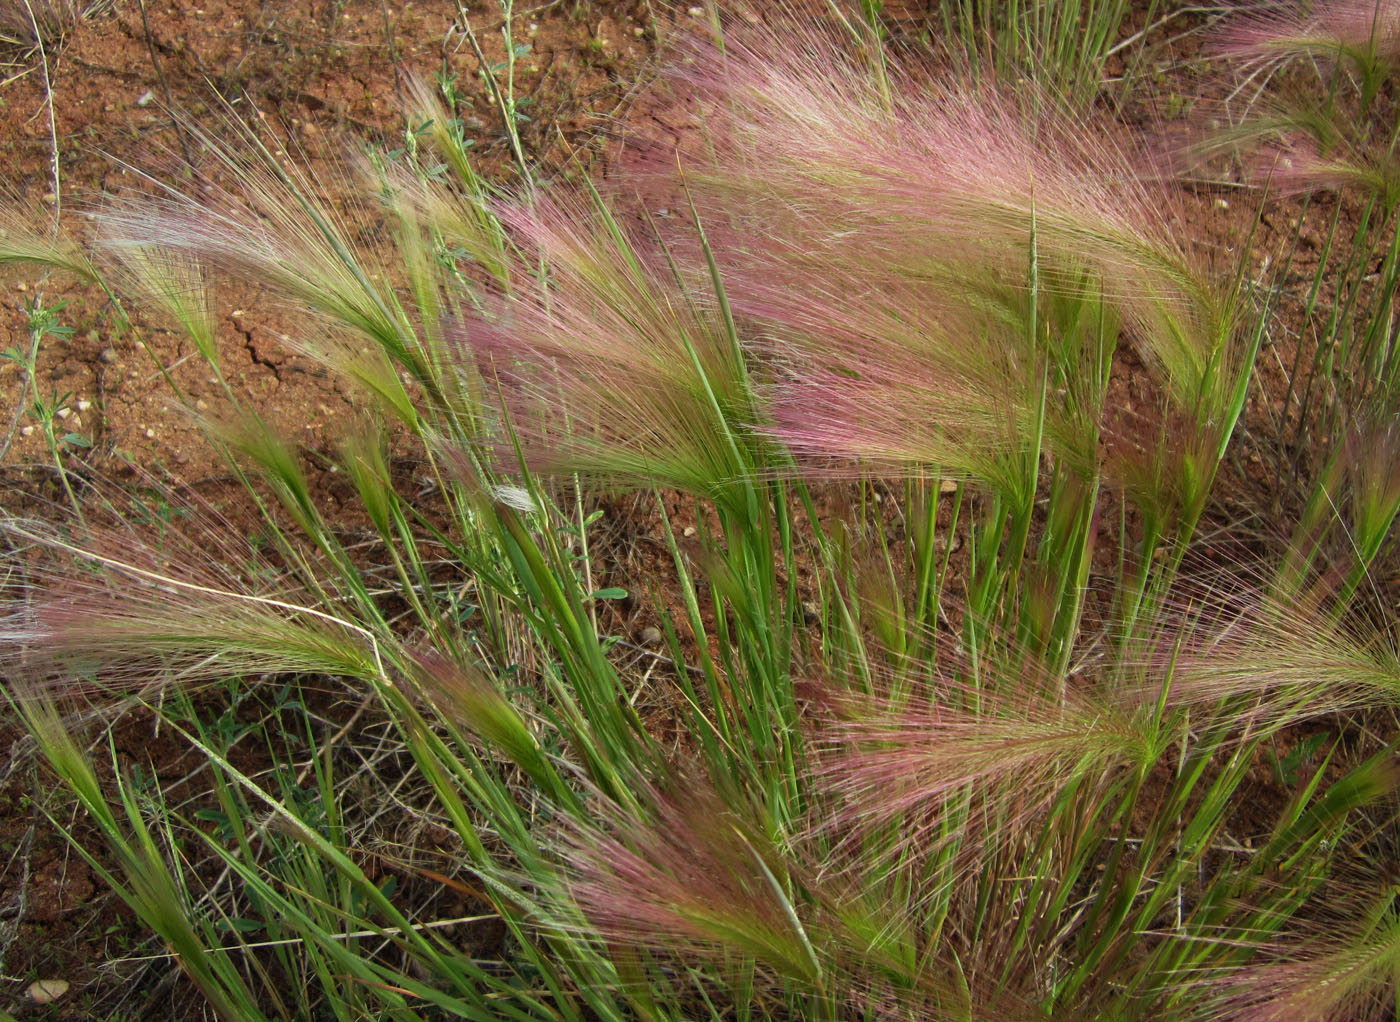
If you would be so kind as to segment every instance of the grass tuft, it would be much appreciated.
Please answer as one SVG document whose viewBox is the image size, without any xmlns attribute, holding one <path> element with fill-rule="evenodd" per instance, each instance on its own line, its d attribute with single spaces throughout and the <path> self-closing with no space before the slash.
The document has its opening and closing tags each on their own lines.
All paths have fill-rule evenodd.
<svg viewBox="0 0 1400 1022">
<path fill-rule="evenodd" d="M 212 513 L 139 514 L 96 486 L 88 513 L 56 526 L 5 518 L 14 600 L 0 627 L 11 697 L 53 768 L 106 842 L 107 880 L 160 935 L 216 1011 L 230 1018 L 729 1019 L 1361 1017 L 1396 998 L 1392 895 L 1365 887 L 1354 911 L 1333 896 L 1360 856 L 1384 856 L 1396 827 L 1394 718 L 1400 686 L 1395 620 L 1378 584 L 1399 509 L 1389 297 L 1353 304 L 1356 346 L 1315 365 L 1325 441 L 1310 496 L 1275 509 L 1277 550 L 1229 519 L 1220 480 L 1234 482 L 1256 355 L 1278 323 L 1238 270 L 1207 265 L 1188 243 L 1151 145 L 1058 100 L 1053 82 L 1014 87 L 965 67 L 901 67 L 869 6 L 838 35 L 731 25 L 684 50 L 673 79 L 700 92 L 708 143 L 669 178 L 689 217 L 658 227 L 622 204 L 535 183 L 517 196 L 482 180 L 444 103 L 412 85 L 413 143 L 345 172 L 360 201 L 333 204 L 264 141 L 241 130 L 212 156 L 239 190 L 122 201 L 103 216 L 97 246 L 41 244 L 16 231 L 5 261 L 68 272 L 180 328 L 217 372 L 216 278 L 271 290 L 290 343 L 356 399 L 361 417 L 333 451 L 306 451 L 236 399 L 201 419 L 261 524 L 249 538 Z M 158 783 L 137 793 L 118 761 L 106 789 L 70 710 L 137 703 L 189 747 L 205 787 L 184 804 Z M 1085 13 L 1098 38 L 1050 52 L 1080 22 L 1012 11 L 1013 66 L 1100 68 L 1118 24 L 1110 4 Z M 615 491 L 639 491 L 658 508 L 650 540 L 671 574 L 630 578 L 599 524 Z M 292 693 L 329 677 L 357 694 L 359 710 L 331 721 Z M 451 893 L 498 934 L 470 950 L 433 908 Z M 328 517 L 317 475 L 331 476 L 354 524 Z M 382 837 L 396 813 L 435 846 Z M 642 613 L 660 622 L 644 649 L 624 634 Z M 230 700 L 212 721 L 185 693 Z"/>
</svg>

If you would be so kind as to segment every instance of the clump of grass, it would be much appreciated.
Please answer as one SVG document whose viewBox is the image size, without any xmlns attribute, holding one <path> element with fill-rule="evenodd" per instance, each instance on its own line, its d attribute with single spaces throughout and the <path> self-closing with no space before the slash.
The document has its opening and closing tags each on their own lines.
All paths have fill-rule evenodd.
<svg viewBox="0 0 1400 1022">
<path fill-rule="evenodd" d="M 365 400 L 365 421 L 328 460 L 352 489 L 369 538 L 353 543 L 317 502 L 302 452 L 232 398 L 207 423 L 263 516 L 263 545 L 209 544 L 227 566 L 201 567 L 199 531 L 107 538 L 5 522 L 31 583 L 4 629 L 15 698 L 58 775 L 78 793 L 125 869 L 113 879 L 227 1016 L 562 1018 L 1214 1017 L 1308 1002 L 1339 1011 L 1385 990 L 1387 907 L 1336 928 L 1338 948 L 1308 956 L 1298 937 L 1326 915 L 1330 880 L 1367 829 L 1394 827 L 1395 742 L 1356 723 L 1393 712 L 1400 671 L 1393 630 L 1352 612 L 1351 600 L 1400 503 L 1384 424 L 1334 474 L 1363 569 L 1318 579 L 1313 548 L 1207 575 L 1193 567 L 1264 327 L 1238 285 L 1191 258 L 1128 139 L 1040 102 L 847 54 L 830 36 L 752 33 L 694 49 L 681 74 L 717 100 L 710 154 L 687 168 L 689 238 L 668 244 L 628 228 L 604 200 L 496 191 L 477 178 L 447 123 L 416 136 L 419 158 L 373 168 L 363 208 L 390 225 L 374 256 L 264 147 L 224 155 L 258 213 L 180 198 L 114 209 L 93 271 L 182 326 L 212 362 L 205 277 L 210 268 L 269 287 L 304 321 L 293 342 Z M 216 679 L 331 675 L 377 702 L 413 782 L 412 801 L 449 836 L 451 867 L 422 873 L 474 897 L 508 937 L 493 959 L 469 955 L 365 869 L 363 805 L 337 798 L 351 755 L 308 732 L 302 769 L 252 777 L 213 731 L 165 709 L 212 777 L 201 830 L 160 797 L 111 809 L 60 713 L 92 694 L 85 675 L 152 697 Z M 673 673 L 631 674 L 598 609 L 619 591 L 595 586 L 589 487 L 672 487 L 695 501 L 701 528 L 677 538 L 658 494 L 678 611 L 661 617 Z M 1348 733 L 1267 810 L 1253 807 L 1255 766 L 1290 727 L 1324 725 Z M 1148 368 L 1157 427 L 1126 438 L 1109 425 L 1109 386 L 1128 349 Z M 211 908 L 180 893 L 179 842 L 192 843 L 243 887 Z M 1248 993 L 1249 969 L 1306 960 L 1273 1000 Z M 414 445 L 422 488 L 396 486 L 389 438 Z M 1316 503 L 1296 532 L 1311 543 L 1331 522 Z M 822 489 L 834 477 L 861 497 L 839 502 Z M 969 537 L 955 565 L 950 535 Z"/>
<path fill-rule="evenodd" d="M 1386 0 L 1358 0 L 1317 5 L 1313 10 L 1292 6 L 1263 13 L 1242 12 L 1220 31 L 1216 49 L 1227 58 L 1248 63 L 1263 80 L 1246 117 L 1208 142 L 1209 146 L 1239 145 L 1260 150 L 1247 163 L 1256 178 L 1289 195 L 1324 189 L 1352 190 L 1381 199 L 1385 218 L 1395 205 L 1393 160 L 1389 154 L 1394 136 L 1393 111 L 1380 92 L 1398 70 L 1400 10 Z"/>
<path fill-rule="evenodd" d="M 738 433 L 757 418 L 741 358 L 722 316 L 692 300 L 672 298 L 676 281 L 663 262 L 643 255 L 604 206 L 580 207 L 540 201 L 530 209 L 513 208 L 501 212 L 504 228 L 529 242 L 548 279 L 523 283 L 485 319 L 466 324 L 460 340 L 480 362 L 485 376 L 503 401 L 511 437 L 533 469 L 576 471 L 616 481 L 660 483 L 721 500 L 729 485 L 752 468 L 739 448 Z M 507 444 L 505 464 L 515 462 L 515 451 Z"/>
<path fill-rule="evenodd" d="M 1388 1017 L 1394 1011 L 1393 972 L 1397 935 L 1393 899 L 1387 896 L 1371 907 L 1362 906 L 1353 918 L 1339 922 L 1340 932 L 1320 929 L 1312 935 L 1315 944 L 1308 954 L 1286 951 L 1275 960 L 1247 968 L 1229 981 L 1230 994 L 1222 998 L 1222 1010 L 1236 1018 L 1272 1022 L 1303 1017 L 1332 1020 L 1378 1019 Z"/>
<path fill-rule="evenodd" d="M 1400 8 L 1388 0 L 1335 0 L 1318 4 L 1291 3 L 1260 10 L 1243 9 L 1220 36 L 1221 51 L 1238 58 L 1272 58 L 1284 61 L 1305 57 L 1336 66 L 1356 75 L 1364 108 L 1368 108 L 1376 98 L 1384 78 L 1393 73 L 1400 58 Z"/>
<path fill-rule="evenodd" d="M 1105 89 L 1109 59 L 1122 50 L 1121 38 L 1131 7 L 1122 0 L 1089 0 L 1083 3 L 1053 4 L 1014 1 L 998 5 L 983 5 L 971 0 L 959 0 L 941 7 L 944 35 L 972 67 L 1008 83 L 1017 79 L 1028 79 L 1051 94 L 1077 106 L 1088 107 Z M 1142 11 L 1146 24 L 1151 24 L 1159 7 L 1155 0 Z"/>
<path fill-rule="evenodd" d="M 971 87 L 951 76 L 890 75 L 877 83 L 819 32 L 777 42 L 758 32 L 727 38 L 723 50 L 699 54 L 679 73 L 714 99 L 722 130 L 710 156 L 688 174 L 704 217 L 728 233 L 716 256 L 732 310 L 758 330 L 776 371 L 770 379 L 772 432 L 801 458 L 822 460 L 824 470 L 932 473 L 976 479 L 996 504 L 981 533 L 985 585 L 971 607 L 974 620 L 991 621 L 1009 608 L 1064 654 L 1091 541 L 1089 530 L 1105 483 L 1134 501 L 1144 521 L 1139 563 L 1148 563 L 1160 543 L 1193 529 L 1241 409 L 1259 334 L 1246 328 L 1246 306 L 1235 284 L 1186 255 L 1149 146 L 1049 104 L 1031 104 L 989 85 Z M 1127 346 L 1153 371 L 1160 437 L 1147 447 L 1150 466 L 1107 428 L 1105 406 L 1114 359 Z M 1029 550 L 1034 501 L 1045 483 L 1065 497 L 1062 527 L 1039 555 Z M 1035 625 L 1020 581 L 1026 555 L 1054 563 Z"/>
<path fill-rule="evenodd" d="M 1219 51 L 1249 67 L 1260 81 L 1246 114 L 1204 140 L 1203 152 L 1239 152 L 1251 180 L 1282 196 L 1305 197 L 1304 212 L 1332 204 L 1312 199 L 1329 192 L 1358 205 L 1355 229 L 1350 231 L 1340 202 L 1333 207 L 1317 263 L 1300 308 L 1310 339 L 1277 354 L 1290 369 L 1283 415 L 1273 428 L 1292 436 L 1274 452 L 1281 497 L 1300 492 L 1313 508 L 1341 504 L 1339 465 L 1353 462 L 1359 450 L 1352 438 L 1393 417 L 1397 392 L 1395 347 L 1391 319 L 1397 262 L 1396 216 L 1400 203 L 1393 153 L 1400 122 L 1387 90 L 1397 71 L 1396 33 L 1400 9 L 1386 0 L 1360 0 L 1257 11 L 1245 9 L 1221 30 Z M 1379 554 L 1368 526 L 1364 540 L 1355 546 L 1356 570 L 1363 574 Z M 1286 275 L 1294 261 L 1289 257 L 1277 270 Z M 1389 447 L 1378 434 L 1378 453 Z M 1335 537 L 1335 545 L 1347 546 L 1347 537 Z M 1306 218 L 1296 219 L 1301 237 Z"/>
<path fill-rule="evenodd" d="M 6 0 L 0 7 L 0 44 L 16 47 L 26 51 L 55 47 L 80 20 L 109 5 L 102 0 L 95 3 L 83 3 L 78 0 Z"/>
</svg>

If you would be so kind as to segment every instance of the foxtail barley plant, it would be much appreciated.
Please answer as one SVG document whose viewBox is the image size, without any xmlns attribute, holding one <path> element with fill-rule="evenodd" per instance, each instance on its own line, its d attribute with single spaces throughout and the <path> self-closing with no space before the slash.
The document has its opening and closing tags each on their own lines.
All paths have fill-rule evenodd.
<svg viewBox="0 0 1400 1022">
<path fill-rule="evenodd" d="M 1241 11 L 1221 29 L 1217 50 L 1226 59 L 1249 69 L 1256 83 L 1244 96 L 1248 103 L 1200 144 L 1204 154 L 1228 152 L 1239 161 L 1247 179 L 1274 192 L 1332 211 L 1319 243 L 1323 252 L 1301 301 L 1301 319 L 1308 327 L 1304 342 L 1276 354 L 1291 369 L 1288 391 L 1276 429 L 1292 430 L 1292 440 L 1280 447 L 1276 467 L 1282 492 L 1302 492 L 1313 502 L 1338 503 L 1345 497 L 1330 486 L 1329 463 L 1349 459 L 1354 434 L 1394 417 L 1397 390 L 1393 306 L 1398 264 L 1396 217 L 1400 204 L 1394 153 L 1400 121 L 1387 89 L 1399 69 L 1400 7 L 1388 0 L 1342 1 Z M 1358 203 L 1354 228 L 1342 217 L 1345 203 Z M 1375 557 L 1362 543 L 1361 571 Z M 1292 259 L 1283 261 L 1277 280 L 1286 281 Z M 1290 463 L 1282 451 L 1295 451 Z"/>
<path fill-rule="evenodd" d="M 682 224 L 660 227 L 592 191 L 488 185 L 430 89 L 410 88 L 418 130 L 404 153 L 355 167 L 363 203 L 333 210 L 253 134 L 217 151 L 248 204 L 218 193 L 115 204 L 90 248 L 12 231 L 6 261 L 59 267 L 182 329 L 219 374 L 212 281 L 224 275 L 266 288 L 299 323 L 289 341 L 357 396 L 362 421 L 321 463 L 333 466 L 363 526 L 347 531 L 316 498 L 308 453 L 267 426 L 235 393 L 203 418 L 264 522 L 255 544 L 204 510 L 156 529 L 120 522 L 118 496 L 93 489 L 85 527 L 5 518 L 11 576 L 25 580 L 4 619 L 7 692 L 52 768 L 106 840 L 86 853 L 223 1018 L 729 1019 L 1360 1018 L 1396 1002 L 1393 883 L 1353 867 L 1393 851 L 1400 660 L 1392 616 L 1359 610 L 1400 508 L 1391 420 L 1357 409 L 1283 555 L 1250 546 L 1215 564 L 1228 523 L 1218 500 L 1272 313 L 1234 268 L 1205 265 L 1187 244 L 1153 147 L 1032 87 L 898 65 L 871 22 L 847 19 L 841 34 L 741 25 L 679 48 L 673 80 L 701 92 L 707 144 L 679 154 Z M 655 504 L 670 578 L 629 579 L 635 601 L 657 598 L 662 648 L 640 669 L 611 605 L 625 596 L 599 542 L 600 495 L 621 491 Z M 207 785 L 193 812 L 78 735 L 83 710 L 139 701 L 198 756 Z M 378 737 L 311 727 L 290 685 L 332 680 L 359 697 Z M 442 854 L 395 844 L 394 870 L 417 881 L 410 897 L 377 874 L 382 805 L 439 833 Z M 263 699 L 284 686 L 259 726 L 241 732 L 203 716 L 191 692 Z M 443 920 L 425 888 L 470 899 L 470 916 Z M 490 926 L 491 947 L 469 952 L 450 926 Z M 1071 58 L 1022 32 L 1034 68 Z M 1118 22 L 1092 13 L 1100 62 Z M 248 745 L 280 766 L 250 773 Z M 372 247 L 352 224 L 383 221 Z"/>
</svg>

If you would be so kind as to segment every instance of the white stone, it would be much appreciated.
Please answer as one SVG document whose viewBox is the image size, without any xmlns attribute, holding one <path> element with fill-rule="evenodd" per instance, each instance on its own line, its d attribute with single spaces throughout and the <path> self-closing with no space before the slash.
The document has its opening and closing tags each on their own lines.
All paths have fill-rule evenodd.
<svg viewBox="0 0 1400 1022">
<path fill-rule="evenodd" d="M 41 1005 L 48 1004 L 64 996 L 70 988 L 70 982 L 60 979 L 42 979 L 35 981 L 29 985 L 26 992 L 29 998 L 34 1002 Z"/>
</svg>

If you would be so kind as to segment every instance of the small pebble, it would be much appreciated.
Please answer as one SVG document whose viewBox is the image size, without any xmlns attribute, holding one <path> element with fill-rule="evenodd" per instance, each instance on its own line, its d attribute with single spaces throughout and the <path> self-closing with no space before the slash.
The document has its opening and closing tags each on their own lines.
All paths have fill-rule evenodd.
<svg viewBox="0 0 1400 1022">
<path fill-rule="evenodd" d="M 208 403 L 202 398 L 196 400 L 195 405 L 196 410 L 200 411 L 204 411 L 208 409 Z"/>
<path fill-rule="evenodd" d="M 693 526 L 686 526 L 683 531 L 683 536 L 687 538 L 694 537 L 697 533 L 697 529 Z"/>
<path fill-rule="evenodd" d="M 1217 197 L 1214 203 L 1217 209 L 1228 210 L 1230 207 L 1228 200 L 1222 197 Z"/>
<path fill-rule="evenodd" d="M 959 484 L 957 480 L 951 479 L 945 479 L 940 482 L 939 490 L 940 494 L 951 494 L 957 491 Z"/>
<path fill-rule="evenodd" d="M 688 14 L 693 17 L 698 17 L 704 15 L 704 11 L 703 7 L 693 6 L 688 8 Z"/>
<path fill-rule="evenodd" d="M 118 355 L 115 349 L 110 346 L 101 350 L 99 357 L 102 362 L 106 364 L 112 364 L 117 360 Z"/>
<path fill-rule="evenodd" d="M 34 432 L 36 428 L 32 425 L 25 425 L 20 430 L 20 435 L 26 437 L 31 436 Z"/>
<path fill-rule="evenodd" d="M 92 406 L 92 402 L 87 399 L 78 399 L 75 406 L 77 411 L 81 413 L 86 411 Z"/>
<path fill-rule="evenodd" d="M 47 204 L 54 205 L 57 201 L 57 194 L 52 191 L 43 193 L 42 200 Z"/>
<path fill-rule="evenodd" d="M 70 990 L 70 982 L 60 979 L 43 979 L 32 982 L 26 991 L 29 998 L 37 1004 L 43 1005 L 48 1004 L 64 996 Z"/>
<path fill-rule="evenodd" d="M 648 626 L 641 631 L 640 640 L 643 645 L 650 646 L 655 646 L 660 645 L 663 639 L 662 633 L 656 626 Z"/>
<path fill-rule="evenodd" d="M 72 413 L 72 408 L 66 407 L 60 407 L 56 412 L 57 417 L 61 419 L 67 419 Z"/>
<path fill-rule="evenodd" d="M 144 429 L 144 436 L 148 439 L 154 439 L 156 435 L 155 429 L 150 428 Z"/>
<path fill-rule="evenodd" d="M 138 97 L 136 101 L 136 105 L 141 108 L 149 106 L 154 101 L 154 94 L 152 90 L 147 90 Z"/>
</svg>

